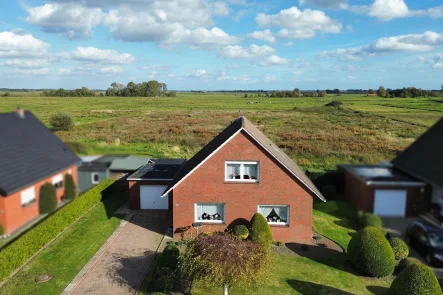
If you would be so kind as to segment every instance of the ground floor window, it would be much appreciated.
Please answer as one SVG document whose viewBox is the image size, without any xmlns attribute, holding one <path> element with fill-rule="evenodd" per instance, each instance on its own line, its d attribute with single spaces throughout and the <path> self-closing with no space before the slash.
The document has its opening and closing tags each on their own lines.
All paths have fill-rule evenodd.
<svg viewBox="0 0 443 295">
<path fill-rule="evenodd" d="M 92 172 L 91 179 L 93 184 L 97 184 L 100 183 L 100 178 L 99 173 L 94 172 L 93 174 Z"/>
<path fill-rule="evenodd" d="M 52 179 L 52 183 L 56 189 L 64 188 L 63 187 L 63 178 L 62 174 L 59 174 L 55 176 Z"/>
<path fill-rule="evenodd" d="M 21 194 L 21 204 L 23 207 L 35 201 L 36 200 L 35 187 L 33 187 L 35 186 L 31 187 L 22 191 Z"/>
<path fill-rule="evenodd" d="M 225 204 L 213 203 L 199 203 L 195 204 L 195 220 L 198 222 L 210 222 L 219 223 L 224 222 L 225 216 Z"/>
<path fill-rule="evenodd" d="M 268 222 L 270 224 L 285 224 L 285 225 L 289 224 L 289 206 L 285 205 L 259 205 L 259 213 L 261 213 L 265 218 Z"/>
</svg>

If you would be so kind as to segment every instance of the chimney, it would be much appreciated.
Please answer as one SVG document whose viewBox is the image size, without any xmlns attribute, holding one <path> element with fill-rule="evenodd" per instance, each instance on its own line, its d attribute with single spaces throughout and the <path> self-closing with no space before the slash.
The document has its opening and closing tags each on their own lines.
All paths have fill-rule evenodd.
<svg viewBox="0 0 443 295">
<path fill-rule="evenodd" d="M 17 106 L 16 111 L 17 115 L 21 118 L 22 118 L 26 117 L 24 115 L 24 110 L 19 106 Z"/>
</svg>

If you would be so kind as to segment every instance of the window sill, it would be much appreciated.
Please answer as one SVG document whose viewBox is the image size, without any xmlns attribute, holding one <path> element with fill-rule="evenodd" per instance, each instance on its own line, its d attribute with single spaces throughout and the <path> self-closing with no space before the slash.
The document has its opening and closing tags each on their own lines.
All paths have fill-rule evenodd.
<svg viewBox="0 0 443 295">
<path fill-rule="evenodd" d="M 195 221 L 195 223 L 200 223 L 202 225 L 225 225 L 225 222 L 223 221 L 214 221 L 206 220 L 204 221 Z"/>
<path fill-rule="evenodd" d="M 289 224 L 280 223 L 282 224 L 274 223 L 268 223 L 270 227 L 281 227 L 285 228 L 289 227 Z"/>
<path fill-rule="evenodd" d="M 227 184 L 257 184 L 260 182 L 258 181 L 239 180 L 225 180 L 224 183 Z"/>
<path fill-rule="evenodd" d="M 25 204 L 22 204 L 21 207 L 24 208 L 30 207 L 31 205 L 36 203 L 36 202 L 35 198 L 34 200 Z"/>
</svg>

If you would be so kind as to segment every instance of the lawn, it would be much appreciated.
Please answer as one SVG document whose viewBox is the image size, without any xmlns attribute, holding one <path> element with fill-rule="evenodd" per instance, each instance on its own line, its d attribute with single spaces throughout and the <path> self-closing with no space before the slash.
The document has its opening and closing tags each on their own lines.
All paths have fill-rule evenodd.
<svg viewBox="0 0 443 295">
<path fill-rule="evenodd" d="M 269 267 L 269 274 L 262 284 L 244 289 L 233 288 L 230 293 L 234 295 L 263 294 L 302 294 L 306 295 L 329 294 L 347 295 L 358 294 L 383 294 L 392 283 L 393 277 L 378 279 L 361 276 L 356 273 L 348 263 L 345 254 L 333 254 L 329 257 L 315 260 L 299 256 L 274 254 L 272 263 Z M 313 218 L 314 230 L 337 242 L 346 249 L 350 238 L 350 234 L 355 231 L 349 228 L 356 215 L 356 211 L 353 206 L 345 202 L 332 202 L 316 203 Z M 198 282 L 193 286 L 192 295 L 215 294 L 222 294 L 222 287 L 218 290 L 210 290 L 203 288 Z"/>
<path fill-rule="evenodd" d="M 69 283 L 74 279 L 77 274 L 120 224 L 121 216 L 108 216 L 109 212 L 112 212 L 119 208 L 127 199 L 127 195 L 115 194 L 108 198 L 105 202 L 98 205 L 61 236 L 49 247 L 43 251 L 5 285 L 0 290 L 0 294 L 31 294 L 35 295 L 60 294 Z M 43 273 L 50 273 L 53 277 L 49 282 L 37 284 L 34 280 L 36 276 Z"/>
<path fill-rule="evenodd" d="M 398 151 L 402 150 L 440 118 L 443 111 L 443 104 L 440 100 L 423 98 L 419 99 L 396 99 L 370 98 L 360 95 L 329 96 L 325 98 L 274 98 L 252 97 L 244 98 L 242 94 L 224 93 L 180 93 L 174 98 L 132 98 L 110 97 L 71 98 L 35 97 L 14 97 L 0 98 L 0 112 L 11 111 L 18 105 L 35 113 L 45 124 L 49 124 L 49 118 L 54 112 L 61 111 L 70 113 L 74 118 L 76 125 L 72 131 L 56 133 L 66 142 L 76 142 L 84 146 L 83 154 L 124 153 L 148 155 L 155 157 L 184 157 L 189 158 L 238 116 L 239 110 L 263 131 L 304 169 L 334 169 L 338 163 L 375 163 L 392 159 Z M 340 100 L 343 104 L 342 109 L 323 106 L 333 100 Z"/>
</svg>

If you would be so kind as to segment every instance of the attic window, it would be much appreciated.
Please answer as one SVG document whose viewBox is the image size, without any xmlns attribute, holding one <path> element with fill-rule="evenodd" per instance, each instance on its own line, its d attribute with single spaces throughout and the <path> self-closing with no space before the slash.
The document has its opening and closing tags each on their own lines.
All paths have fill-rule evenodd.
<svg viewBox="0 0 443 295">
<path fill-rule="evenodd" d="M 254 183 L 259 182 L 259 162 L 245 162 L 227 161 L 225 164 L 225 181 L 232 182 L 252 182 Z"/>
</svg>

